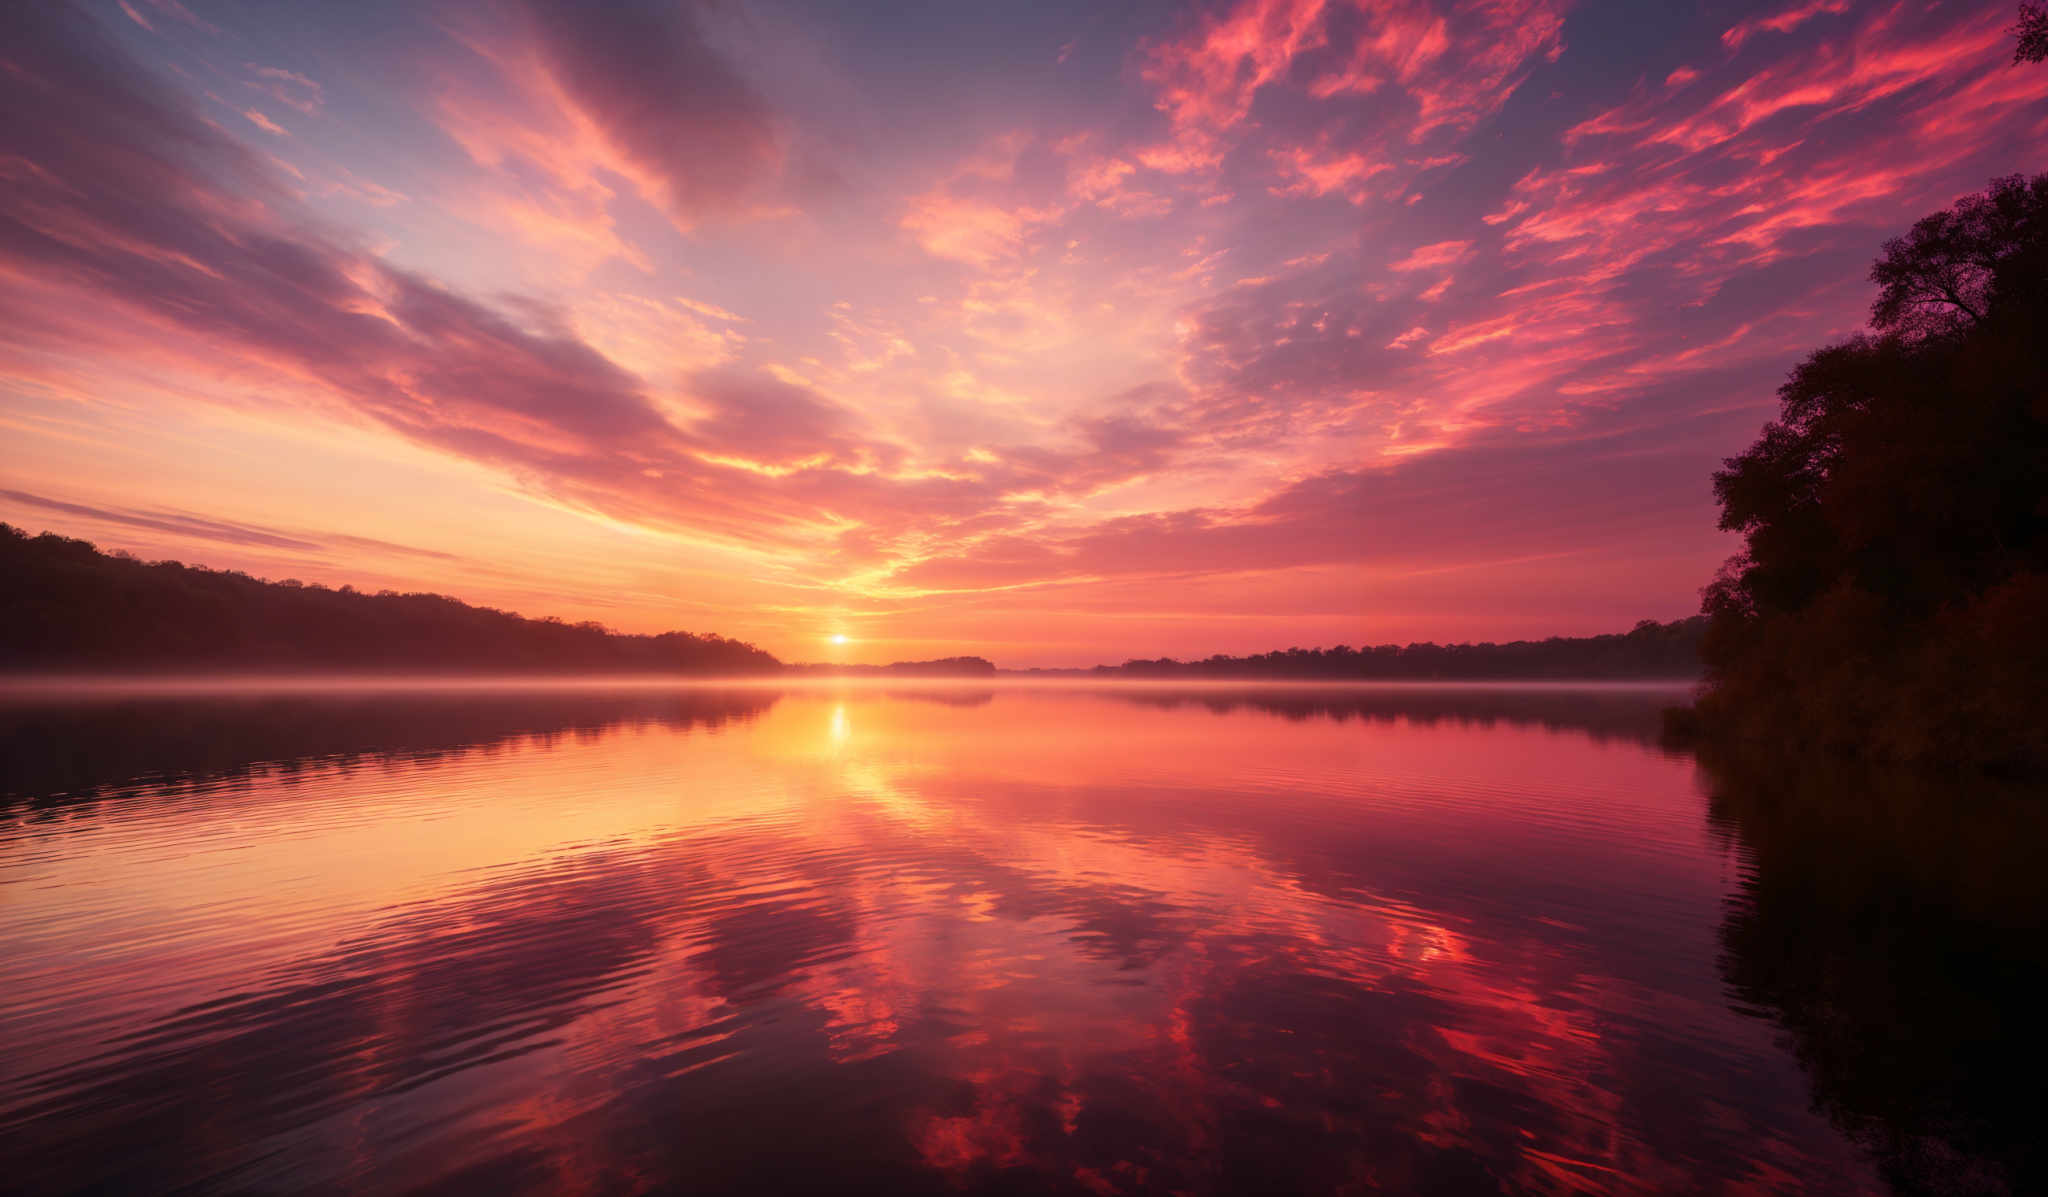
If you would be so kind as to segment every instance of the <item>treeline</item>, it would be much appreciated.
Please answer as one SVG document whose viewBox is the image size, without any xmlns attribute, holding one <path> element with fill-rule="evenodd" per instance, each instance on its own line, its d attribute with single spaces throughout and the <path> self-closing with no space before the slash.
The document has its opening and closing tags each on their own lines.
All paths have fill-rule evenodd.
<svg viewBox="0 0 2048 1197">
<path fill-rule="evenodd" d="M 1217 678 L 1358 680 L 1654 679 L 1691 678 L 1700 672 L 1700 645 L 1708 620 L 1702 616 L 1665 623 L 1644 619 L 1628 633 L 1579 638 L 1555 637 L 1539 641 L 1440 645 L 1432 642 L 1364 647 L 1294 648 L 1241 657 L 1217 655 L 1201 660 L 1134 659 L 1117 666 L 1098 666 L 1093 676 L 1161 678 Z"/>
<path fill-rule="evenodd" d="M 99 552 L 91 543 L 47 533 L 36 537 L 0 522 L 0 671 L 124 672 L 307 669 L 347 671 L 764 673 L 780 669 L 779 660 L 749 644 L 719 636 L 672 632 L 656 635 L 618 635 L 598 624 L 529 618 L 435 594 L 363 593 L 353 589 L 260 580 L 241 573 Z"/>
<path fill-rule="evenodd" d="M 998 667 L 978 655 L 877 665 L 787 665 L 751 645 L 715 635 L 613 633 L 596 623 L 527 618 L 436 594 L 379 592 L 256 579 L 243 573 L 102 552 L 88 542 L 48 533 L 34 536 L 0 522 L 0 671 L 113 673 L 308 669 L 339 672 L 565 673 L 644 672 L 866 676 L 912 678 L 994 678 Z M 1086 670 L 1026 671 L 1071 676 L 1168 678 L 1485 680 L 1489 679 L 1682 678 L 1697 675 L 1704 616 L 1670 623 L 1643 620 L 1630 633 L 1497 644 L 1418 644 L 1283 650 L 1245 657 L 1215 656 L 1198 661 L 1138 660 Z"/>
</svg>

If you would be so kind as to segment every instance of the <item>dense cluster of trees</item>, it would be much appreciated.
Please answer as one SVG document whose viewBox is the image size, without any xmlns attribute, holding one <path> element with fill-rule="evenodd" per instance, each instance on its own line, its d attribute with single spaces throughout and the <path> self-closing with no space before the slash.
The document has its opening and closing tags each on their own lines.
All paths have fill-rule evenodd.
<svg viewBox="0 0 2048 1197">
<path fill-rule="evenodd" d="M 2014 63 L 2040 63 L 2048 60 L 2048 8 L 2038 3 L 2022 3 L 2019 7 L 2018 19 L 2012 31 L 2016 38 Z"/>
<path fill-rule="evenodd" d="M 1305 649 L 1294 648 L 1241 657 L 1217 655 L 1201 660 L 1129 660 L 1119 666 L 1098 666 L 1095 675 L 1156 678 L 1255 678 L 1351 680 L 1419 680 L 1689 678 L 1700 673 L 1699 647 L 1707 622 L 1703 616 L 1665 623 L 1644 619 L 1631 632 L 1582 638 L 1555 637 L 1539 641 L 1441 645 L 1433 643 Z"/>
<path fill-rule="evenodd" d="M 1714 478 L 1723 528 L 1743 533 L 1747 545 L 1705 592 L 1709 689 L 1699 705 L 1700 723 L 1712 734 L 1893 759 L 2016 769 L 2048 767 L 2048 410 L 2048 176 L 2003 178 L 1887 244 L 1871 275 L 1878 287 L 1869 334 L 1819 350 L 1795 369 L 1781 390 L 1782 415 Z"/>
<path fill-rule="evenodd" d="M 267 582 L 240 573 L 101 553 L 90 543 L 46 533 L 37 537 L 0 523 L 0 669 L 123 672 L 190 669 L 220 670 L 301 668 L 344 671 L 619 672 L 763 673 L 781 668 L 776 658 L 748 644 L 712 634 L 623 635 L 597 624 L 531 619 L 433 594 L 367 593 L 291 582 Z"/>
</svg>

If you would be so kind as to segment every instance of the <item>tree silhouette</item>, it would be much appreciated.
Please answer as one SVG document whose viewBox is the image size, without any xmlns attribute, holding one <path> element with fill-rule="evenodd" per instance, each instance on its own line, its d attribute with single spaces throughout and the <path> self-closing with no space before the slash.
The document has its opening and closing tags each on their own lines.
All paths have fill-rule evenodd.
<svg viewBox="0 0 2048 1197">
<path fill-rule="evenodd" d="M 1699 646 L 1707 620 L 1697 617 L 1666 623 L 1643 619 L 1628 633 L 1575 638 L 1553 637 L 1540 641 L 1441 645 L 1432 643 L 1303 649 L 1299 647 L 1240 657 L 1217 655 L 1201 660 L 1131 659 L 1118 666 L 1097 666 L 1094 675 L 1157 678 L 1278 678 L 1344 681 L 1367 680 L 1469 680 L 1531 678 L 1573 679 L 1640 678 L 1674 679 L 1696 677 L 1700 666 Z"/>
<path fill-rule="evenodd" d="M 2048 305 L 2048 178 L 2014 176 L 1918 222 L 1906 236 L 1888 242 L 1871 275 L 1879 290 L 1868 335 L 1819 350 L 1797 367 L 1780 391 L 1781 416 L 1713 478 L 1723 528 L 1744 534 L 1746 547 L 1704 592 L 1704 607 L 1713 620 L 1703 646 L 1712 685 L 1700 708 L 1709 726 L 1866 754 L 2023 767 L 2048 766 L 2048 733 L 2036 713 L 2048 699 L 2048 639 L 2037 613 L 2048 608 Z"/>
<path fill-rule="evenodd" d="M 762 673 L 780 670 L 780 661 L 751 645 L 712 634 L 620 635 L 592 622 L 573 626 L 559 619 L 531 619 L 433 594 L 364 593 L 297 581 L 267 582 L 240 573 L 101 553 L 91 543 L 47 534 L 34 537 L 0 523 L 0 670 L 101 671 L 288 669 L 365 671 Z"/>
<path fill-rule="evenodd" d="M 2048 7 L 2033 3 L 2021 3 L 2019 9 L 2017 21 L 2012 30 L 2016 37 L 2014 62 L 2040 63 L 2048 60 Z"/>
<path fill-rule="evenodd" d="M 1889 240 L 1870 277 L 1881 289 L 1870 319 L 1874 328 L 1913 337 L 1951 333 L 1982 320 L 1993 303 L 2021 299 L 2014 292 L 2042 286 L 2044 223 L 2048 218 L 2048 174 L 2029 181 L 2017 175 L 1995 180 L 1985 193 L 1964 198 L 1953 209 L 1929 215 L 1917 222 L 1906 236 Z"/>
</svg>

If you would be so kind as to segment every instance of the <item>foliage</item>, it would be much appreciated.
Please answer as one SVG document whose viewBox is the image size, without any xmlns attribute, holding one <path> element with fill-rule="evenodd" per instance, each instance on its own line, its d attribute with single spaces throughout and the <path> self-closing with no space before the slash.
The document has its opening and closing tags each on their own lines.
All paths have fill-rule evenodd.
<svg viewBox="0 0 2048 1197">
<path fill-rule="evenodd" d="M 1724 529 L 1742 532 L 1747 544 L 1703 595 L 1711 622 L 1703 647 L 1711 684 L 1700 714 L 1711 731 L 1761 737 L 1791 737 L 1833 750 L 1891 758 L 2029 769 L 2048 763 L 2047 633 L 2039 616 L 2048 606 L 2048 260 L 2048 177 L 2002 179 L 1887 244 L 1871 275 L 1880 288 L 1871 323 L 1877 332 L 1814 352 L 1780 389 L 1781 416 L 1713 478 Z"/>
<path fill-rule="evenodd" d="M 2034 3 L 2022 3 L 2019 7 L 2018 19 L 2012 30 L 2016 38 L 2014 62 L 2040 63 L 2048 60 L 2048 7 Z"/>
<path fill-rule="evenodd" d="M 1708 621 L 1703 616 L 1667 623 L 1644 619 L 1630 633 L 1581 638 L 1554 637 L 1541 641 L 1440 645 L 1433 643 L 1307 649 L 1295 648 L 1241 657 L 1219 655 L 1187 663 L 1176 659 L 1130 660 L 1119 666 L 1098 666 L 1095 674 L 1146 677 L 1289 678 L 1345 680 L 1366 679 L 1675 678 L 1696 676 L 1700 668 L 1699 643 Z"/>
<path fill-rule="evenodd" d="M 1961 332 L 1983 322 L 1994 303 L 2011 306 L 2039 296 L 2043 283 L 2044 220 L 2048 220 L 2048 175 L 2029 180 L 2017 175 L 1993 181 L 1987 192 L 1962 198 L 1953 208 L 1922 218 L 1906 236 L 1887 241 L 1870 277 L 1882 290 L 1872 309 L 1872 326 L 1908 337 Z"/>
<path fill-rule="evenodd" d="M 88 542 L 47 534 L 34 537 L 0 523 L 0 670 L 135 671 L 303 668 L 366 671 L 527 671 L 756 673 L 780 668 L 775 658 L 750 645 L 718 636 L 672 632 L 654 636 L 614 634 L 598 624 L 529 619 L 435 594 L 377 593 L 256 579 L 243 574 L 101 553 Z"/>
</svg>

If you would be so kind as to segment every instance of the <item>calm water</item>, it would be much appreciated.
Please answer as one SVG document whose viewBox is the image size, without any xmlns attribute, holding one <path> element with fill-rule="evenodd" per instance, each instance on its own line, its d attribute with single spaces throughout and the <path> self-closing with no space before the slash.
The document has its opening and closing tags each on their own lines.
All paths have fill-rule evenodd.
<svg viewBox="0 0 2048 1197">
<path fill-rule="evenodd" d="M 1842 780 L 1743 782 L 1655 746 L 1658 690 L 897 690 L 776 689 L 117 696 L 0 703 L 0 1174 L 8 1191 L 417 1192 L 1173 1192 L 1997 1191 L 2033 1178 L 2041 1102 L 2039 825 L 1961 823 L 1942 795 L 1858 793 L 1851 817 Z"/>
</svg>

